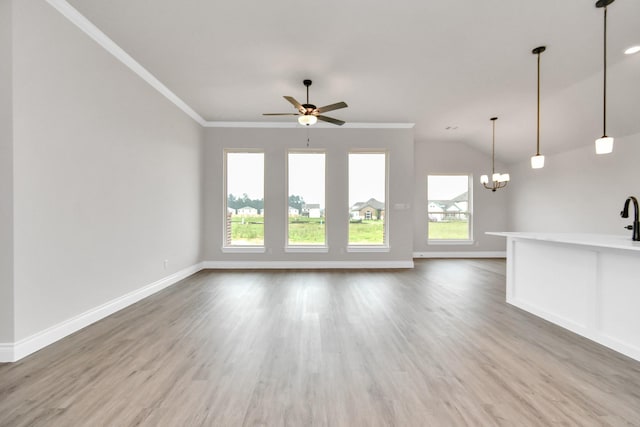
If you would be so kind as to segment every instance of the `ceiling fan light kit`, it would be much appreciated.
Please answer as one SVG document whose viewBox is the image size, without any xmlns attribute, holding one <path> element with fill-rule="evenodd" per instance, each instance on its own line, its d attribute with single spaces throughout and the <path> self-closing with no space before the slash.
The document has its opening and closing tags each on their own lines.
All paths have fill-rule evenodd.
<svg viewBox="0 0 640 427">
<path fill-rule="evenodd" d="M 265 116 L 284 116 L 289 115 L 298 116 L 298 124 L 309 126 L 317 123 L 318 120 L 330 123 L 335 125 L 342 126 L 345 122 L 322 114 L 326 112 L 348 107 L 348 105 L 344 102 L 340 102 L 324 106 L 319 108 L 309 102 L 309 88 L 312 84 L 312 80 L 306 79 L 302 81 L 306 88 L 306 104 L 301 104 L 294 98 L 290 96 L 283 96 L 289 102 L 297 109 L 298 113 L 264 113 Z"/>
<path fill-rule="evenodd" d="M 299 115 L 298 120 L 299 124 L 304 125 L 308 125 L 306 126 L 312 125 L 317 123 L 318 119 L 316 116 L 312 115 Z"/>
<path fill-rule="evenodd" d="M 603 131 L 603 136 L 595 141 L 595 148 L 596 154 L 607 154 L 613 151 L 614 138 L 606 135 L 606 106 L 607 84 L 607 6 L 613 3 L 616 0 L 598 0 L 595 4 L 597 8 L 602 8 L 604 9 L 603 54 Z"/>
</svg>

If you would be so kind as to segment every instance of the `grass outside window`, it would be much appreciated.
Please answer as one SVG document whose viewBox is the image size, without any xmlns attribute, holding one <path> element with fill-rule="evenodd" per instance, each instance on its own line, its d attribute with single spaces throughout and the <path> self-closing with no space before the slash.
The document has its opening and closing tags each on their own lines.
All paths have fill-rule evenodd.
<svg viewBox="0 0 640 427">
<path fill-rule="evenodd" d="M 438 222 L 432 221 L 428 223 L 428 234 L 430 240 L 469 240 L 469 224 L 467 220 L 453 220 L 451 221 L 446 221 Z"/>
</svg>

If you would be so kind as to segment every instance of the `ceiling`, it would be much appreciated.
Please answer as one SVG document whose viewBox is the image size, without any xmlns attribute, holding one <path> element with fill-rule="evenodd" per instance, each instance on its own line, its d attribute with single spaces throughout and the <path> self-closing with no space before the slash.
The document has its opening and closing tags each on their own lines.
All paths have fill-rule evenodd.
<svg viewBox="0 0 640 427">
<path fill-rule="evenodd" d="M 536 57 L 530 50 L 542 44 L 548 48 L 542 55 L 542 99 L 541 138 L 542 152 L 547 154 L 589 144 L 602 135 L 602 45 L 603 11 L 594 6 L 595 0 L 498 0 L 396 1 L 366 0 L 309 2 L 287 0 L 263 1 L 159 0 L 68 0 L 69 3 L 208 121 L 239 122 L 295 121 L 295 117 L 262 117 L 262 112 L 293 112 L 293 107 L 281 97 L 288 94 L 303 102 L 305 95 L 302 79 L 313 79 L 309 100 L 318 106 L 345 100 L 350 107 L 326 114 L 353 123 L 415 123 L 415 141 L 461 141 L 489 153 L 491 141 L 491 116 L 498 116 L 496 139 L 497 157 L 507 162 L 524 161 L 535 152 L 536 123 Z M 625 48 L 640 44 L 640 0 L 618 0 L 608 8 L 608 134 L 617 137 L 640 133 L 640 55 L 623 55 Z"/>
</svg>

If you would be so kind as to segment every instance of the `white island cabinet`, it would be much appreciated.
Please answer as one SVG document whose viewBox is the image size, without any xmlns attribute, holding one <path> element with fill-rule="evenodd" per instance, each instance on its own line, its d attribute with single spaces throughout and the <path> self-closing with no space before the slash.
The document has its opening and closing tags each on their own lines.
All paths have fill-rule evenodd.
<svg viewBox="0 0 640 427">
<path fill-rule="evenodd" d="M 486 234 L 507 237 L 507 270 L 506 299 L 509 303 L 635 359 L 640 361 L 640 243 L 632 241 L 630 236 L 591 234 L 496 232 Z"/>
</svg>

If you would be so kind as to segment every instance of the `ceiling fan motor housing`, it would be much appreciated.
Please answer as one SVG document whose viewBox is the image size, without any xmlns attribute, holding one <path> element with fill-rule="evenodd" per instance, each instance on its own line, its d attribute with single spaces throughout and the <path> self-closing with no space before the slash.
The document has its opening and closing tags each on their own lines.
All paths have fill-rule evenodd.
<svg viewBox="0 0 640 427">
<path fill-rule="evenodd" d="M 317 107 L 315 105 L 311 104 L 302 104 L 302 107 L 306 110 L 305 114 L 310 114 L 315 111 Z"/>
</svg>

